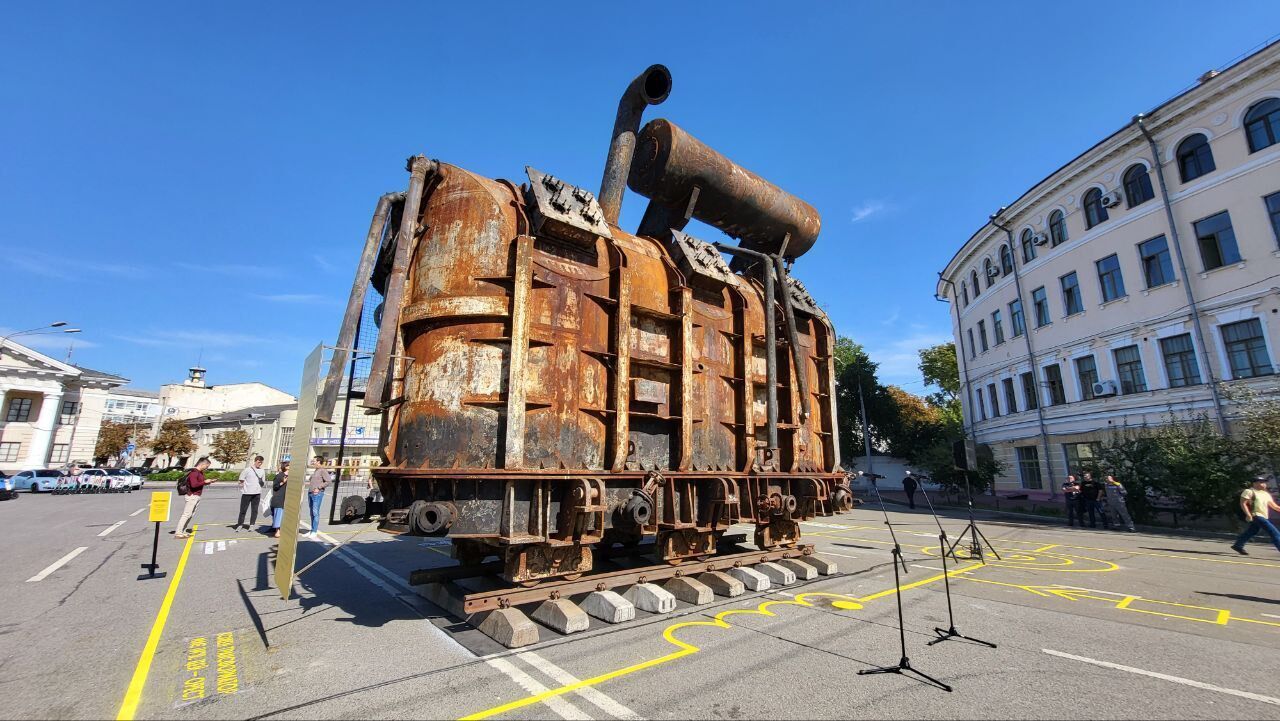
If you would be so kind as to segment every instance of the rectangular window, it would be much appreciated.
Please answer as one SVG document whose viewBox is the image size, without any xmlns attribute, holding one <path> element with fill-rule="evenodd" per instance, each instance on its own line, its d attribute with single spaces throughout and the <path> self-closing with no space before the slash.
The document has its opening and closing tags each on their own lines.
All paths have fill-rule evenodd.
<svg viewBox="0 0 1280 721">
<path fill-rule="evenodd" d="M 1056 363 L 1044 367 L 1047 389 L 1048 389 L 1050 405 L 1061 405 L 1066 403 L 1065 388 L 1062 378 L 1060 365 Z"/>
<path fill-rule="evenodd" d="M 1005 399 L 1006 413 L 1011 414 L 1019 412 L 1013 380 L 1009 378 L 1004 378 L 1002 383 Z"/>
<path fill-rule="evenodd" d="M 1269 216 L 1272 229 L 1279 246 L 1280 244 L 1280 191 L 1267 196 L 1263 199 Z"/>
<path fill-rule="evenodd" d="M 1020 375 L 1023 391 L 1023 395 L 1027 410 L 1035 410 L 1039 408 L 1039 398 L 1033 374 L 1030 372 L 1025 372 Z"/>
<path fill-rule="evenodd" d="M 1172 282 L 1175 278 L 1171 262 L 1167 241 L 1164 234 L 1156 237 L 1139 244 L 1138 248 L 1142 265 L 1147 288 L 1152 288 Z"/>
<path fill-rule="evenodd" d="M 1203 264 L 1205 271 L 1240 262 L 1241 259 L 1228 211 L 1223 211 L 1193 223 Z"/>
<path fill-rule="evenodd" d="M 68 461 L 69 449 L 69 444 L 53 444 L 51 453 L 50 462 L 53 463 L 62 463 Z"/>
<path fill-rule="evenodd" d="M 974 395 L 976 399 L 976 403 L 979 413 L 980 420 L 986 420 L 987 416 L 981 388 L 974 388 Z"/>
<path fill-rule="evenodd" d="M 967 330 L 970 360 L 976 358 L 976 346 L 974 340 L 973 328 Z"/>
<path fill-rule="evenodd" d="M 1091 355 L 1080 358 L 1076 358 L 1074 362 L 1081 390 L 1081 396 L 1082 400 L 1089 400 L 1094 398 L 1093 385 L 1098 382 L 1098 375 L 1094 356 Z"/>
<path fill-rule="evenodd" d="M 988 397 L 990 405 L 991 415 L 993 417 L 999 417 L 1000 413 L 997 393 L 995 384 L 988 384 L 987 387 Z"/>
<path fill-rule="evenodd" d="M 1038 448 L 1034 446 L 1016 447 L 1020 479 L 1024 489 L 1038 489 L 1042 488 L 1041 470 L 1039 465 Z"/>
<path fill-rule="evenodd" d="M 1190 333 L 1176 336 L 1160 339 L 1160 345 L 1170 388 L 1182 387 L 1199 384 L 1201 381 Z"/>
<path fill-rule="evenodd" d="M 988 338 L 984 320 L 977 321 L 978 335 L 981 351 L 986 353 L 988 350 Z"/>
<path fill-rule="evenodd" d="M 1126 293 L 1117 254 L 1113 254 L 1096 262 L 1097 270 L 1101 287 L 1103 302 L 1105 303 L 1125 296 Z"/>
<path fill-rule="evenodd" d="M 1260 321 L 1255 318 L 1221 326 L 1221 332 L 1231 368 L 1232 379 L 1248 378 L 1272 373 L 1273 371 L 1262 333 Z"/>
<path fill-rule="evenodd" d="M 1019 299 L 1009 304 L 1009 308 L 1011 320 L 1012 336 L 1016 338 L 1022 335 L 1026 332 L 1025 320 L 1021 300 Z"/>
<path fill-rule="evenodd" d="M 1147 391 L 1147 387 L 1139 350 L 1136 345 L 1117 349 L 1113 351 L 1121 393 L 1128 394 Z"/>
<path fill-rule="evenodd" d="M 0 442 L 0 462 L 17 462 L 21 443 L 15 442 Z"/>
<path fill-rule="evenodd" d="M 12 398 L 10 400 L 6 416 L 6 422 L 27 422 L 30 417 L 32 402 L 31 398 Z"/>
<path fill-rule="evenodd" d="M 1084 311 L 1081 293 L 1078 282 L 1077 274 L 1074 271 L 1061 277 L 1060 280 L 1062 290 L 1065 315 L 1068 316 Z"/>
<path fill-rule="evenodd" d="M 75 401 L 63 401 L 61 407 L 60 417 L 59 421 L 60 425 L 73 425 L 76 421 L 79 410 L 79 403 Z"/>
<path fill-rule="evenodd" d="M 995 345 L 1001 345 L 1005 340 L 1000 310 L 996 310 L 991 314 L 994 339 Z"/>
<path fill-rule="evenodd" d="M 1078 479 L 1086 469 L 1096 472 L 1101 452 L 1101 442 L 1085 442 L 1083 443 L 1066 443 L 1062 444 L 1067 466 L 1067 473 L 1076 475 Z"/>
<path fill-rule="evenodd" d="M 1047 325 L 1051 323 L 1047 299 L 1046 289 L 1042 286 L 1032 291 L 1033 309 L 1037 328 Z"/>
</svg>

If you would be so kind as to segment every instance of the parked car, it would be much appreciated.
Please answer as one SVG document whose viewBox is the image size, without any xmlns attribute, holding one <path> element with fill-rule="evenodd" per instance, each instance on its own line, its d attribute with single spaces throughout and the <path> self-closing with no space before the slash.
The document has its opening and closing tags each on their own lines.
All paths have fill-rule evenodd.
<svg viewBox="0 0 1280 721">
<path fill-rule="evenodd" d="M 113 492 L 126 491 L 132 492 L 133 488 L 132 482 L 126 478 L 116 475 L 117 471 L 124 473 L 130 478 L 135 478 L 121 469 L 85 468 L 80 475 L 80 484 L 99 491 Z"/>
<path fill-rule="evenodd" d="M 17 494 L 15 488 L 12 478 L 0 471 L 0 500 L 7 500 L 16 498 Z"/>
<path fill-rule="evenodd" d="M 107 469 L 108 474 L 119 481 L 127 485 L 129 490 L 140 490 L 143 485 L 143 478 L 127 469 L 115 468 L 117 469 Z"/>
<path fill-rule="evenodd" d="M 51 491 L 56 487 L 58 479 L 62 474 L 62 470 L 54 469 L 36 469 L 32 470 L 25 470 L 13 475 L 11 481 L 14 490 L 26 490 L 32 493 L 37 493 Z"/>
</svg>

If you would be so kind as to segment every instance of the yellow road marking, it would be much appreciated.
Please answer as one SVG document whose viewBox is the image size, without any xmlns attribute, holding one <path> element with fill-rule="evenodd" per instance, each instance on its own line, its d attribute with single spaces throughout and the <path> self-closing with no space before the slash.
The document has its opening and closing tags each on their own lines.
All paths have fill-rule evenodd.
<svg viewBox="0 0 1280 721">
<path fill-rule="evenodd" d="M 141 654 L 117 716 L 117 721 L 132 721 L 135 717 L 144 687 L 174 599 L 199 527 L 195 525 L 187 539 L 170 583 Z"/>
<path fill-rule="evenodd" d="M 771 600 L 760 603 L 755 609 L 731 609 L 721 612 L 708 621 L 690 621 L 673 624 L 664 630 L 662 638 L 678 648 L 669 654 L 590 678 L 549 690 L 465 716 L 459 721 L 476 721 L 542 702 L 547 699 L 565 694 L 676 660 L 699 652 L 702 648 L 675 637 L 675 633 L 684 628 L 696 627 L 733 628 L 723 619 L 736 615 L 777 616 L 770 608 L 776 606 L 812 607 L 816 605 L 808 599 L 824 598 L 833 599 L 832 606 L 848 610 L 858 610 L 864 603 L 898 593 L 898 589 L 894 588 L 861 597 L 855 597 L 837 593 L 819 592 L 797 594 L 792 600 Z M 972 564 L 902 586 L 900 590 L 905 591 L 941 580 L 946 576 L 956 577 L 973 570 L 982 568 L 982 564 Z"/>
<path fill-rule="evenodd" d="M 1032 552 L 1043 552 L 1055 548 L 1059 546 L 1059 544 L 1048 544 L 1033 550 Z"/>
</svg>

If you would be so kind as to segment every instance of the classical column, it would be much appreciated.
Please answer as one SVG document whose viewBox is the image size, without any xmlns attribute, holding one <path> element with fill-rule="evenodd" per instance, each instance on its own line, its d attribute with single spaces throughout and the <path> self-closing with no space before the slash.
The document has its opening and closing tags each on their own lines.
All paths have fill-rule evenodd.
<svg viewBox="0 0 1280 721">
<path fill-rule="evenodd" d="M 42 398 L 38 417 L 32 428 L 28 446 L 28 450 L 23 466 L 25 468 L 43 468 L 47 466 L 50 457 L 51 443 L 59 415 L 63 393 L 59 391 L 52 393 L 45 393 Z"/>
</svg>

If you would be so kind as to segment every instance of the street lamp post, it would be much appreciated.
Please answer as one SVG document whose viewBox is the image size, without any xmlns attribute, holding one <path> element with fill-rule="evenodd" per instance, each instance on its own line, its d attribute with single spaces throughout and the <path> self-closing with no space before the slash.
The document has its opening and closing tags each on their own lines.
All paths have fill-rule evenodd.
<svg viewBox="0 0 1280 721">
<path fill-rule="evenodd" d="M 0 337 L 0 356 L 2 356 L 4 347 L 6 342 L 13 338 L 29 335 L 40 335 L 56 333 L 67 333 L 72 334 L 81 332 L 80 328 L 62 328 L 67 325 L 66 321 L 57 321 L 48 325 L 10 333 Z"/>
</svg>

